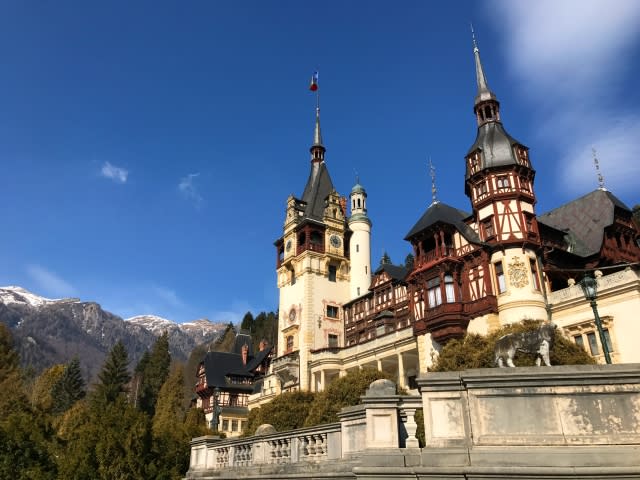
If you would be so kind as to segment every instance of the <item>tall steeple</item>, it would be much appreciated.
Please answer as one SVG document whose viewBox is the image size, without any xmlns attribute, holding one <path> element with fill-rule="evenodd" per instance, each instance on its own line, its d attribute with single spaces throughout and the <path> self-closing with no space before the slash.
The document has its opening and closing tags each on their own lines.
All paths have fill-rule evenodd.
<svg viewBox="0 0 640 480">
<path fill-rule="evenodd" d="M 472 33 L 474 57 L 475 61 L 477 88 L 477 93 L 474 104 L 474 110 L 477 120 L 479 126 L 489 122 L 500 121 L 499 108 L 499 103 L 495 94 L 489 89 L 483 67 L 481 61 L 478 47 L 473 29 L 471 26 Z"/>
<path fill-rule="evenodd" d="M 317 84 L 317 71 L 312 78 L 312 83 L 311 90 L 316 93 L 316 118 L 315 123 L 313 143 L 310 149 L 312 162 L 324 162 L 324 154 L 326 150 L 323 144 L 320 123 L 320 109 L 319 90 Z"/>
</svg>

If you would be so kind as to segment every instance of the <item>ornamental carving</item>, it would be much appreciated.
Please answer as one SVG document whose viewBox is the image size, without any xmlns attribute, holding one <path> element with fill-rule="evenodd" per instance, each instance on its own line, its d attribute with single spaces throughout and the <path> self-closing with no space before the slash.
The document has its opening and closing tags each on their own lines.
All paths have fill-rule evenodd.
<svg viewBox="0 0 640 480">
<path fill-rule="evenodd" d="M 518 256 L 513 257 L 513 262 L 508 265 L 508 273 L 510 280 L 511 285 L 518 288 L 521 288 L 527 285 L 529 282 L 527 269 L 524 263 L 520 260 Z"/>
</svg>

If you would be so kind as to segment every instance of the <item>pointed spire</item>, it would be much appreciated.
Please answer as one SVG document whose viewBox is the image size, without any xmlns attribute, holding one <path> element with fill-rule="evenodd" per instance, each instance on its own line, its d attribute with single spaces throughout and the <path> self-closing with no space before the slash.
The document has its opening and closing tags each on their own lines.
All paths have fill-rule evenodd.
<svg viewBox="0 0 640 480">
<path fill-rule="evenodd" d="M 316 116 L 314 134 L 314 138 L 313 145 L 316 146 L 323 146 L 322 139 L 320 123 L 320 111 L 319 104 L 316 108 Z"/>
<path fill-rule="evenodd" d="M 598 181 L 598 190 L 605 191 L 607 191 L 606 186 L 605 188 L 604 178 L 600 170 L 599 161 L 597 157 L 597 153 L 595 148 L 593 146 L 592 149 L 593 161 L 597 175 Z"/>
<path fill-rule="evenodd" d="M 499 104 L 496 96 L 489 88 L 481 61 L 479 51 L 474 32 L 473 25 L 471 25 L 471 29 L 473 45 L 473 50 L 476 70 L 477 92 L 474 103 L 474 107 L 479 125 L 492 121 L 500 121 L 499 114 Z M 480 104 L 484 104 L 489 102 L 493 105 L 487 110 L 479 109 Z"/>
<path fill-rule="evenodd" d="M 310 90 L 316 93 L 316 115 L 314 133 L 313 143 L 310 149 L 311 155 L 311 161 L 319 163 L 324 161 L 324 154 L 326 150 L 323 144 L 320 123 L 320 103 L 318 79 L 318 72 L 316 71 L 313 75 Z"/>
</svg>

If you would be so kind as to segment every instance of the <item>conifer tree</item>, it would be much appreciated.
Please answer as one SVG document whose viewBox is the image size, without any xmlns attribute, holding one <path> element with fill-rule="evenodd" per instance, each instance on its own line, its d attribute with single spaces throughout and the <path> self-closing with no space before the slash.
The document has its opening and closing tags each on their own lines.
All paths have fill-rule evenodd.
<svg viewBox="0 0 640 480">
<path fill-rule="evenodd" d="M 24 410 L 28 405 L 27 397 L 23 388 L 23 382 L 19 362 L 19 358 L 18 354 L 14 348 L 12 335 L 8 327 L 0 322 L 0 419 L 12 412 Z"/>
<path fill-rule="evenodd" d="M 182 400 L 182 387 L 184 379 L 184 368 L 180 365 L 173 369 L 161 388 L 158 397 L 155 414 L 153 418 L 152 430 L 154 443 L 153 448 L 155 454 L 158 471 L 155 477 L 170 479 L 182 477 L 188 468 L 189 448 L 189 433 L 183 420 L 185 416 Z"/>
<path fill-rule="evenodd" d="M 78 357 L 74 357 L 66 366 L 60 378 L 53 386 L 51 393 L 53 404 L 52 409 L 53 413 L 62 413 L 69 409 L 74 403 L 85 396 L 84 383 L 82 376 Z"/>
<path fill-rule="evenodd" d="M 65 369 L 65 365 L 59 364 L 51 367 L 42 372 L 35 380 L 32 387 L 30 389 L 29 395 L 31 399 L 31 405 L 43 412 L 49 413 L 52 412 L 54 405 L 53 392 L 53 388 L 63 375 Z"/>
<path fill-rule="evenodd" d="M 168 376 L 171 359 L 169 348 L 168 333 L 165 331 L 157 340 L 154 345 L 148 358 L 143 367 L 141 384 L 140 389 L 139 405 L 141 410 L 153 416 L 159 391 Z"/>
<path fill-rule="evenodd" d="M 101 371 L 98 376 L 99 382 L 95 391 L 95 399 L 99 402 L 113 403 L 120 395 L 127 392 L 127 385 L 130 380 L 130 375 L 128 371 L 128 354 L 123 344 L 120 340 L 113 347 Z"/>
</svg>

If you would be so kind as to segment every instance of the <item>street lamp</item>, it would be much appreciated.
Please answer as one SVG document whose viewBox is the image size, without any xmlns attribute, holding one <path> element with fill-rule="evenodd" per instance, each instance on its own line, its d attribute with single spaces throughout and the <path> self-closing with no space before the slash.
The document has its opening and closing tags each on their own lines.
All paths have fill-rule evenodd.
<svg viewBox="0 0 640 480">
<path fill-rule="evenodd" d="M 596 300 L 597 298 L 597 280 L 588 274 L 586 274 L 580 282 L 580 285 L 584 293 L 586 299 L 589 300 L 594 314 L 595 322 L 599 335 L 605 358 L 606 364 L 612 364 L 608 348 L 608 344 L 605 337 L 601 321 L 598 313 Z"/>
<path fill-rule="evenodd" d="M 219 403 L 220 390 L 219 387 L 215 387 L 213 393 L 213 399 L 214 403 L 212 421 L 211 419 L 210 427 L 214 432 L 218 432 L 219 417 L 221 410 Z"/>
</svg>

